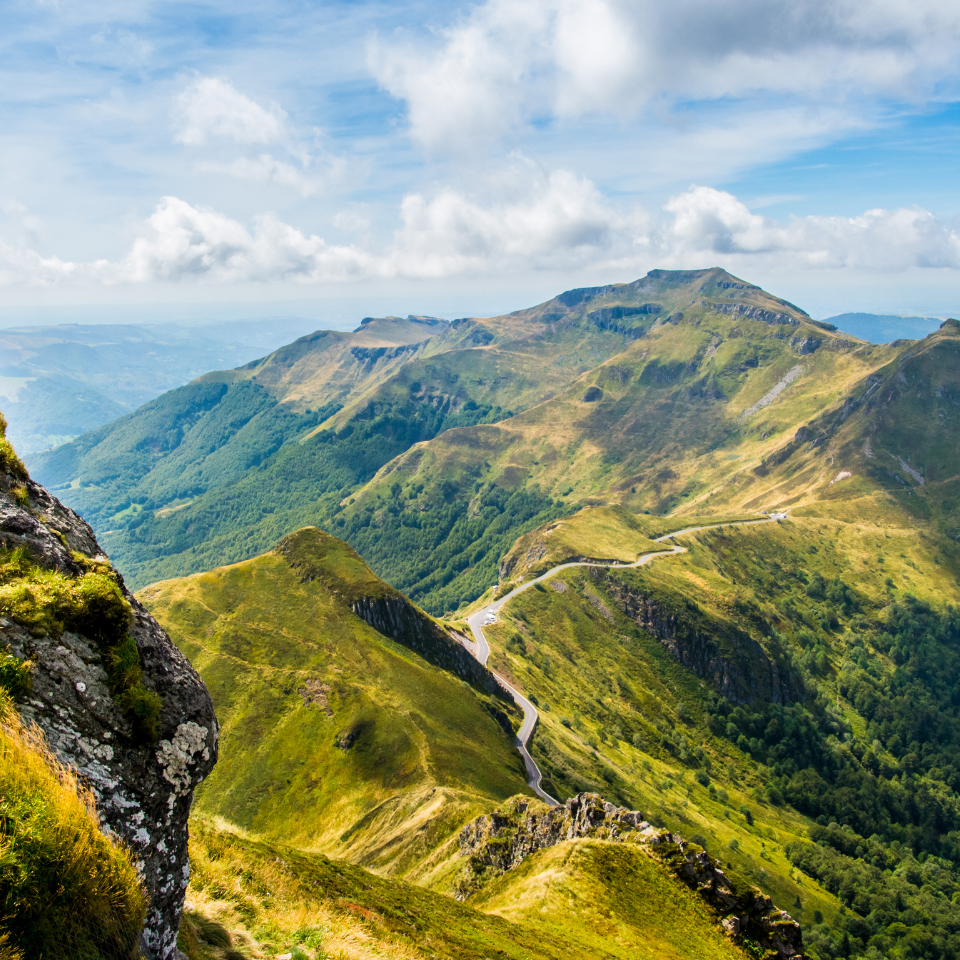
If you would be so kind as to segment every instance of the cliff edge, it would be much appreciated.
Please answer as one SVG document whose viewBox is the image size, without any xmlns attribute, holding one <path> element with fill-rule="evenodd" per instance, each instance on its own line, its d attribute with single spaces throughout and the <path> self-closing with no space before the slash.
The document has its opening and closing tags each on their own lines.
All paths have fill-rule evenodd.
<svg viewBox="0 0 960 960">
<path fill-rule="evenodd" d="M 152 960 L 177 958 L 176 940 L 189 872 L 187 823 L 194 790 L 216 763 L 218 728 L 210 697 L 201 679 L 157 623 L 128 590 L 98 544 L 88 524 L 32 480 L 4 438 L 0 426 L 0 682 L 12 693 L 23 721 L 37 723 L 58 759 L 73 768 L 93 792 L 103 830 L 121 840 L 129 849 L 149 900 L 141 947 Z"/>
</svg>

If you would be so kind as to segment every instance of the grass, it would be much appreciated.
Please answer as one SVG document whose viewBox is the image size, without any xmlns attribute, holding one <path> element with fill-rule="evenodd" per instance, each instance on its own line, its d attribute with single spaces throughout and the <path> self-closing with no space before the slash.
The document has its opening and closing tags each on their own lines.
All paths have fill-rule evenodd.
<svg viewBox="0 0 960 960">
<path fill-rule="evenodd" d="M 0 956 L 33 960 L 101 960 L 126 960 L 132 955 L 144 921 L 146 901 L 135 869 L 126 851 L 101 834 L 91 793 L 79 784 L 73 771 L 57 762 L 36 729 L 24 726 L 8 698 L 1 697 L 0 708 L 0 929 L 9 940 L 0 943 Z"/>
<path fill-rule="evenodd" d="M 701 523 L 696 517 L 664 517 L 645 514 L 634 514 L 617 505 L 587 507 L 570 516 L 550 522 L 520 537 L 501 562 L 498 595 L 504 594 L 521 582 L 534 578 L 555 566 L 577 559 L 587 559 L 613 563 L 632 563 L 642 554 L 668 549 L 671 545 L 656 542 L 656 538 Z M 704 524 L 760 519 L 756 513 L 703 518 Z"/>
<path fill-rule="evenodd" d="M 124 597 L 112 569 L 78 556 L 89 569 L 74 577 L 38 565 L 30 560 L 23 547 L 10 551 L 0 549 L 0 613 L 25 627 L 36 636 L 59 637 L 67 629 L 83 634 L 97 644 L 106 655 L 111 692 L 132 721 L 135 734 L 143 743 L 157 740 L 162 702 L 159 695 L 143 686 L 140 656 L 136 643 L 128 634 L 132 613 L 130 605 Z M 0 672 L 6 680 L 5 688 L 18 697 L 29 689 L 28 664 L 16 664 L 8 653 L 0 663 Z"/>
<path fill-rule="evenodd" d="M 497 717 L 504 719 L 504 706 L 379 633 L 350 611 L 349 599 L 367 590 L 390 590 L 383 584 L 368 582 L 369 571 L 349 548 L 324 541 L 317 530 L 313 549 L 301 543 L 295 554 L 304 562 L 310 557 L 316 577 L 303 583 L 303 562 L 296 569 L 278 551 L 229 567 L 148 587 L 139 595 L 199 671 L 211 693 L 221 726 L 221 761 L 197 792 L 195 809 L 208 816 L 218 816 L 264 837 L 351 859 L 385 873 L 423 877 L 442 884 L 448 850 L 458 826 L 489 804 L 526 790 L 522 762 Z"/>
<path fill-rule="evenodd" d="M 179 944 L 191 960 L 271 956 L 299 950 L 300 956 L 341 960 L 448 958 L 479 960 L 496 956 L 528 960 L 581 960 L 636 956 L 651 960 L 673 960 L 680 957 L 733 958 L 744 956 L 725 941 L 696 897 L 640 852 L 603 844 L 577 842 L 537 854 L 487 891 L 479 909 L 399 880 L 377 877 L 352 864 L 250 837 L 206 819 L 193 818 L 190 850 L 193 872 Z M 653 926 L 657 909 L 666 914 L 667 934 L 658 941 Z M 603 889 L 616 893 L 604 906 Z"/>
<path fill-rule="evenodd" d="M 562 799 L 583 790 L 594 791 L 690 838 L 701 836 L 711 854 L 731 863 L 788 910 L 798 896 L 805 905 L 798 917 L 802 920 L 816 909 L 831 918 L 839 908 L 835 900 L 812 881 L 798 877 L 782 850 L 792 840 L 805 839 L 810 821 L 788 808 L 777 808 L 755 799 L 765 781 L 765 771 L 729 742 L 710 733 L 701 705 L 709 687 L 673 660 L 660 642 L 623 615 L 603 581 L 577 569 L 552 579 L 565 590 L 533 588 L 511 601 L 495 624 L 485 630 L 493 648 L 492 665 L 539 702 L 541 722 L 534 740 L 534 754 L 546 778 L 543 788 Z M 681 573 L 671 566 L 681 559 L 672 557 L 616 578 L 636 578 L 650 572 L 666 578 Z M 699 783 L 694 774 L 705 766 L 709 771 L 709 785 Z M 747 823 L 739 808 L 749 807 L 754 823 Z"/>
<path fill-rule="evenodd" d="M 739 949 L 719 935 L 715 916 L 697 895 L 674 880 L 667 870 L 635 846 L 598 841 L 569 841 L 527 857 L 519 867 L 490 882 L 468 902 L 483 910 L 579 942 L 583 947 L 630 960 L 678 960 L 695 957 L 705 960 L 733 960 L 744 956 Z"/>
</svg>

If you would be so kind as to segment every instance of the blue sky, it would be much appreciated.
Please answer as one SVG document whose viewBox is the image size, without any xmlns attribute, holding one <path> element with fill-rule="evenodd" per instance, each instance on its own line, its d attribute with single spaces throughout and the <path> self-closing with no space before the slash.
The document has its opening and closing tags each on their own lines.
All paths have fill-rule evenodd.
<svg viewBox="0 0 960 960">
<path fill-rule="evenodd" d="M 526 305 L 570 286 L 632 279 L 654 267 L 721 265 L 822 315 L 854 310 L 945 315 L 960 312 L 960 8 L 931 0 L 670 0 L 488 0 L 478 3 L 124 3 L 15 0 L 5 4 L 0 56 L 0 318 L 20 308 L 144 310 L 195 303 L 245 315 L 284 301 L 316 304 L 316 313 L 383 310 L 457 315 L 491 313 Z"/>
</svg>

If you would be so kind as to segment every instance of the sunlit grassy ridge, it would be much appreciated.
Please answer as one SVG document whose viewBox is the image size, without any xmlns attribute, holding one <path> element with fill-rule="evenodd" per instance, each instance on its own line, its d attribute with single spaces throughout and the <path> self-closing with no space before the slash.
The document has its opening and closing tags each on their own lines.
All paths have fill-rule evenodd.
<svg viewBox="0 0 960 960">
<path fill-rule="evenodd" d="M 288 952 L 300 957 L 350 960 L 443 958 L 477 960 L 500 956 L 524 960 L 584 960 L 637 956 L 647 960 L 686 958 L 744 958 L 744 954 L 727 943 L 695 897 L 663 869 L 636 851 L 625 852 L 612 844 L 576 843 L 537 856 L 503 881 L 516 887 L 516 895 L 506 894 L 514 909 L 504 908 L 505 884 L 492 887 L 482 910 L 401 881 L 377 877 L 348 863 L 243 836 L 196 817 L 192 822 L 191 857 L 194 868 L 179 945 L 192 960 L 272 956 Z M 659 911 L 663 936 L 655 935 L 655 913 Z M 605 904 L 604 890 L 617 894 Z"/>
<path fill-rule="evenodd" d="M 75 774 L 56 761 L 37 730 L 23 726 L 7 694 L 0 694 L 0 955 L 7 960 L 51 960 L 55 958 L 123 960 L 131 956 L 141 931 L 147 902 L 130 857 L 101 833 L 91 793 L 77 782 Z"/>
<path fill-rule="evenodd" d="M 635 846 L 588 840 L 563 843 L 527 857 L 518 868 L 489 883 L 469 902 L 480 909 L 575 941 L 589 952 L 596 951 L 630 960 L 678 960 L 695 957 L 705 960 L 732 960 L 745 956 L 741 950 L 717 934 L 717 920 L 694 892 L 685 889 L 661 866 Z"/>
<path fill-rule="evenodd" d="M 311 580 L 278 552 L 185 579 L 165 582 L 142 591 L 141 598 L 199 671 L 210 690 L 222 729 L 220 762 L 197 793 L 196 808 L 267 837 L 353 859 L 391 873 L 429 873 L 444 859 L 435 850 L 484 803 L 525 791 L 522 761 L 496 718 L 507 708 L 369 627 L 349 609 L 353 598 L 393 591 L 376 579 L 351 549 L 316 530 L 302 534 L 315 549 L 299 544 L 297 557 L 311 559 Z"/>
</svg>

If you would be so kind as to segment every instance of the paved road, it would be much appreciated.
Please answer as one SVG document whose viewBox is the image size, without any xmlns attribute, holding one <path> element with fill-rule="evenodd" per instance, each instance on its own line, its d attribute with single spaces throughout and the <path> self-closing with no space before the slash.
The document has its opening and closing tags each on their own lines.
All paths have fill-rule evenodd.
<svg viewBox="0 0 960 960">
<path fill-rule="evenodd" d="M 486 622 L 497 614 L 508 601 L 524 591 L 566 569 L 583 566 L 616 569 L 636 568 L 662 557 L 684 553 L 687 549 L 675 544 L 670 549 L 646 553 L 632 563 L 607 564 L 584 561 L 570 562 L 556 566 L 533 580 L 520 585 L 500 599 L 484 608 L 467 619 L 476 645 L 476 651 L 466 647 L 482 665 L 487 665 L 490 654 L 490 648 L 482 629 Z M 539 718 L 538 712 L 533 704 L 496 672 L 492 671 L 523 712 L 523 721 L 516 739 L 516 745 L 525 763 L 528 784 L 541 799 L 552 805 L 559 805 L 558 801 L 546 793 L 541 787 L 542 775 L 528 748 Z M 686 534 L 724 527 L 771 523 L 786 518 L 786 514 L 777 514 L 762 519 L 703 525 L 679 530 L 656 538 L 653 542 L 664 542 Z"/>
</svg>

